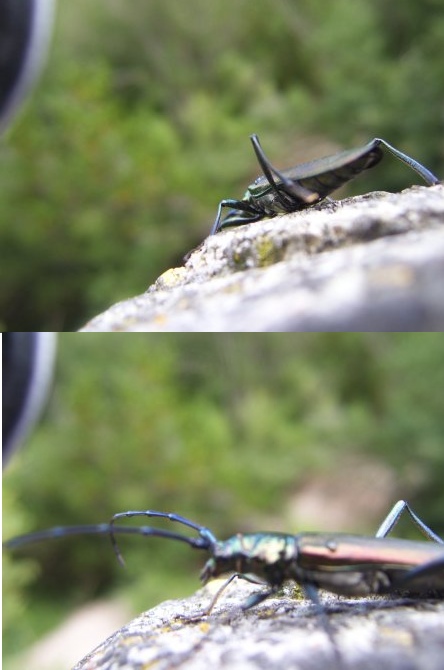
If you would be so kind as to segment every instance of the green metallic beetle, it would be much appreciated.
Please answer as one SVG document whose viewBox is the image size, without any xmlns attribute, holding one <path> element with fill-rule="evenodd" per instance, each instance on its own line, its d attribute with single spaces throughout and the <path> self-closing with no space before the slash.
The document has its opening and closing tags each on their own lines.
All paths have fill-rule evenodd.
<svg viewBox="0 0 444 670">
<path fill-rule="evenodd" d="M 217 540 L 211 530 L 177 514 L 150 510 L 125 512 L 114 515 L 109 524 L 60 527 L 16 537 L 6 542 L 5 546 L 11 549 L 33 542 L 77 534 L 109 534 L 118 560 L 124 564 L 114 534 L 135 534 L 160 537 L 183 542 L 196 549 L 208 551 L 210 555 L 201 573 L 201 581 L 205 584 L 212 578 L 232 573 L 212 600 L 204 614 L 210 613 L 221 593 L 234 578 L 241 578 L 267 588 L 248 597 L 242 609 L 248 609 L 276 593 L 286 580 L 292 580 L 300 584 L 308 597 L 317 602 L 317 592 L 319 588 L 341 595 L 360 596 L 392 593 L 400 590 L 418 595 L 425 595 L 431 592 L 444 594 L 444 541 L 419 519 L 406 502 L 398 501 L 380 527 L 375 537 L 322 533 L 302 533 L 295 535 L 275 532 L 239 533 L 224 541 Z M 197 538 L 166 530 L 145 526 L 131 527 L 114 525 L 120 519 L 141 516 L 162 518 L 194 529 L 198 534 Z M 405 510 L 424 535 L 433 542 L 421 542 L 386 538 Z"/>
<path fill-rule="evenodd" d="M 257 135 L 253 134 L 250 138 L 257 158 L 264 175 L 259 177 L 249 187 L 241 200 L 225 199 L 220 202 L 215 220 L 210 233 L 212 235 L 228 227 L 243 225 L 283 213 L 288 213 L 304 209 L 321 201 L 351 179 L 380 162 L 384 155 L 382 148 L 386 149 L 397 158 L 418 173 L 429 186 L 440 183 L 439 179 L 420 163 L 397 149 L 383 139 L 375 138 L 363 147 L 343 152 L 327 157 L 300 164 L 287 170 L 279 171 L 274 168 L 264 153 Z M 221 221 L 222 208 L 231 208 L 226 217 Z"/>
</svg>

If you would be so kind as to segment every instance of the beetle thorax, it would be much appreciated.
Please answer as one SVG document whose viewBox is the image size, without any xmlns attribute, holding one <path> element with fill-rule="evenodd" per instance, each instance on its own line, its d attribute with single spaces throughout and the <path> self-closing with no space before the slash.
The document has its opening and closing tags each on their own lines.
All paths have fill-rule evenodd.
<svg viewBox="0 0 444 670">
<path fill-rule="evenodd" d="M 233 572 L 244 574 L 253 574 L 272 584 L 279 584 L 289 577 L 289 572 L 292 562 L 297 558 L 297 547 L 294 536 L 278 533 L 253 533 L 249 534 L 238 534 L 225 541 L 219 542 L 213 547 L 213 555 L 206 563 L 201 574 L 201 579 L 204 584 L 210 579 L 226 573 Z"/>
</svg>

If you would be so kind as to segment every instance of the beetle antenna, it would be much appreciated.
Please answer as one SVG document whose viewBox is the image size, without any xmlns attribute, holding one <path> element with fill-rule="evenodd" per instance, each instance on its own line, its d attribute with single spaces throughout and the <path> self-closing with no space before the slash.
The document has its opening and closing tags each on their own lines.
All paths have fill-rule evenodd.
<svg viewBox="0 0 444 670">
<path fill-rule="evenodd" d="M 217 542 L 217 540 L 213 533 L 209 529 L 175 513 L 168 513 L 151 510 L 143 511 L 131 511 L 115 514 L 112 518 L 109 525 L 111 541 L 114 551 L 120 564 L 124 566 L 124 560 L 119 548 L 115 537 L 116 529 L 121 527 L 114 526 L 116 519 L 129 518 L 143 516 L 162 518 L 190 527 L 198 532 L 199 537 L 194 538 L 170 531 L 148 527 L 137 527 L 139 534 L 156 536 L 185 542 L 194 548 L 207 550 L 211 551 Z"/>
<path fill-rule="evenodd" d="M 201 538 L 189 538 L 176 533 L 165 531 L 147 526 L 134 527 L 128 526 L 118 526 L 107 523 L 105 524 L 60 526 L 40 531 L 20 535 L 3 542 L 3 547 L 9 549 L 13 549 L 21 547 L 27 544 L 34 543 L 51 539 L 58 539 L 63 537 L 72 535 L 95 534 L 109 534 L 112 532 L 116 534 L 134 534 L 146 536 L 158 536 L 182 540 L 198 548 L 207 548 Z"/>
<path fill-rule="evenodd" d="M 127 512 L 115 515 L 110 523 L 87 525 L 59 526 L 44 530 L 25 534 L 14 537 L 4 542 L 3 547 L 10 549 L 16 549 L 28 544 L 72 535 L 95 534 L 105 534 L 110 535 L 113 548 L 120 564 L 124 566 L 124 561 L 117 544 L 115 535 L 120 534 L 150 536 L 160 537 L 184 542 L 196 549 L 211 550 L 217 540 L 210 530 L 178 515 L 151 511 L 144 511 L 140 512 Z M 145 526 L 127 526 L 115 525 L 115 520 L 120 517 L 145 516 L 168 518 L 198 531 L 199 537 L 193 538 L 171 531 Z"/>
<path fill-rule="evenodd" d="M 305 188 L 297 182 L 287 178 L 283 173 L 274 168 L 266 156 L 261 146 L 257 135 L 253 133 L 250 137 L 256 156 L 266 178 L 272 187 L 277 197 L 283 206 L 287 209 L 287 202 L 278 188 L 278 186 L 273 176 L 273 172 L 285 187 L 289 193 L 293 194 L 305 203 L 310 203 L 318 200 L 319 194 Z"/>
</svg>

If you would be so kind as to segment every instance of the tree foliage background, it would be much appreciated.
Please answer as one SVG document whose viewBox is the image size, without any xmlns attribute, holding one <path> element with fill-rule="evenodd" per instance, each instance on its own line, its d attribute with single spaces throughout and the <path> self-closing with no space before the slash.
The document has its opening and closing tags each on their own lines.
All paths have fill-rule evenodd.
<svg viewBox="0 0 444 670">
<path fill-rule="evenodd" d="M 5 470 L 3 486 L 4 537 L 54 526 L 106 522 L 116 512 L 134 509 L 155 509 L 177 512 L 210 527 L 221 540 L 238 531 L 280 530 L 292 533 L 308 530 L 373 534 L 394 501 L 404 497 L 435 531 L 443 536 L 444 420 L 442 392 L 444 385 L 443 335 L 439 334 L 260 334 L 80 335 L 66 333 L 59 337 L 58 362 L 53 394 L 43 421 Z M 155 538 L 123 537 L 118 540 L 127 564 L 126 571 L 117 564 L 107 536 L 79 536 L 38 543 L 13 552 L 5 551 L 3 607 L 5 655 L 20 650 L 91 597 L 121 597 L 131 601 L 135 615 L 168 598 L 192 593 L 199 586 L 198 575 L 206 556 L 181 544 Z M 408 519 L 395 530 L 397 535 L 421 539 Z"/>
<path fill-rule="evenodd" d="M 95 0 L 59 0 L 54 42 L 46 72 L 25 112 L 0 147 L 0 269 L 0 316 L 4 330 L 72 330 L 115 301 L 141 292 L 164 270 L 181 262 L 182 256 L 208 234 L 220 198 L 240 197 L 258 170 L 247 136 L 256 131 L 272 161 L 282 168 L 381 136 L 420 160 L 438 174 L 444 174 L 443 58 L 444 8 L 441 0 L 353 1 L 293 0 L 177 0 Z M 354 186 L 354 190 L 399 189 L 418 180 L 415 175 L 389 158 Z"/>
</svg>

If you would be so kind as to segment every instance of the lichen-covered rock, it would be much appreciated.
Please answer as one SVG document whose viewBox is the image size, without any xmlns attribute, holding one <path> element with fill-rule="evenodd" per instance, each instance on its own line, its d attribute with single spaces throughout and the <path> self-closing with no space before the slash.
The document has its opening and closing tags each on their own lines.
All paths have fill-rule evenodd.
<svg viewBox="0 0 444 670">
<path fill-rule="evenodd" d="M 226 230 L 206 239 L 200 247 L 191 253 L 183 266 L 166 271 L 144 294 L 117 304 L 88 323 L 83 331 L 296 331 L 375 330 L 443 330 L 444 324 L 444 185 L 431 187 L 415 187 L 396 194 L 378 192 L 341 201 L 329 202 L 314 208 Z"/>
<path fill-rule="evenodd" d="M 392 600 L 383 598 L 348 600 L 333 596 L 322 596 L 326 609 L 321 614 L 311 602 L 298 600 L 287 594 L 279 598 L 271 598 L 246 612 L 240 609 L 242 603 L 257 587 L 238 580 L 219 600 L 211 617 L 200 616 L 209 600 L 208 586 L 186 600 L 168 601 L 144 613 L 117 632 L 75 666 L 74 670 L 168 670 L 179 667 L 185 670 L 280 670 L 284 669 L 315 670 L 354 668 L 367 670 L 442 670 L 444 655 L 444 603 L 439 601 Z M 213 588 L 221 586 L 219 581 Z"/>
</svg>

